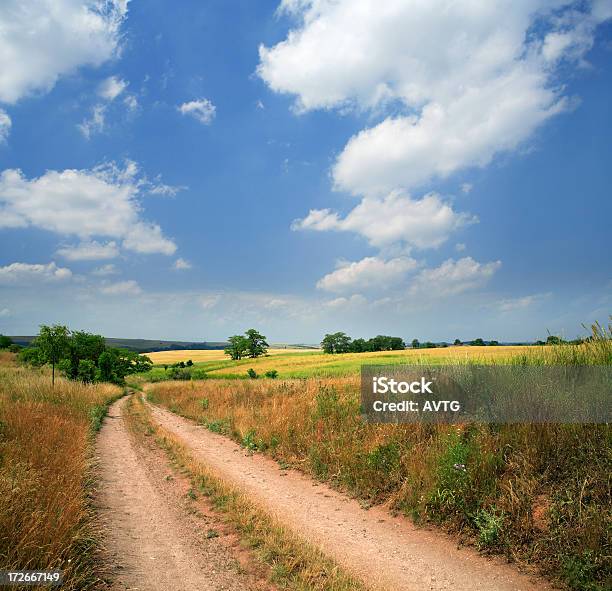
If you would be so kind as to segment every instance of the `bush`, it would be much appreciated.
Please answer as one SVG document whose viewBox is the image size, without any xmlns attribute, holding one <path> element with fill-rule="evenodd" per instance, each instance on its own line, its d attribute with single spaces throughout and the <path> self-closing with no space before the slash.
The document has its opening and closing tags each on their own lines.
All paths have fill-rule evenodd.
<svg viewBox="0 0 612 591">
<path fill-rule="evenodd" d="M 269 370 L 264 373 L 265 377 L 272 379 L 274 379 L 278 377 L 278 371 L 276 370 Z"/>
<path fill-rule="evenodd" d="M 258 377 L 257 373 L 256 372 L 253 368 L 249 368 L 247 371 L 247 374 L 249 378 L 253 379 L 257 379 Z"/>
</svg>

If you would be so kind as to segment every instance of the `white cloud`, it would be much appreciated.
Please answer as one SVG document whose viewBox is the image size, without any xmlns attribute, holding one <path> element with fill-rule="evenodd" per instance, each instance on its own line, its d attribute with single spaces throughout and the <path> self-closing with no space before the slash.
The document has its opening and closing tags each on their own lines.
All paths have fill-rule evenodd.
<svg viewBox="0 0 612 591">
<path fill-rule="evenodd" d="M 461 190 L 464 194 L 468 194 L 472 191 L 473 187 L 474 186 L 470 183 L 463 183 L 461 186 Z"/>
<path fill-rule="evenodd" d="M 280 7 L 298 21 L 285 40 L 270 48 L 260 47 L 259 75 L 274 91 L 296 96 L 295 110 L 358 108 L 377 115 L 388 114 L 380 123 L 353 136 L 339 156 L 332 172 L 336 188 L 360 195 L 383 194 L 398 188 L 412 189 L 466 167 L 487 165 L 496 154 L 518 148 L 542 123 L 571 106 L 557 77 L 559 62 L 580 63 L 592 45 L 597 25 L 612 16 L 609 0 L 597 0 L 589 4 L 566 0 L 531 0 L 460 3 L 443 0 L 387 0 L 382 4 L 374 0 L 284 0 Z"/>
<path fill-rule="evenodd" d="M 106 119 L 106 114 L 107 106 L 100 104 L 93 106 L 91 116 L 87 119 L 83 120 L 77 127 L 81 133 L 86 139 L 90 139 L 92 135 L 103 132 L 104 130 Z"/>
<path fill-rule="evenodd" d="M 416 276 L 409 289 L 409 295 L 420 295 L 430 297 L 441 297 L 455 295 L 471 289 L 479 288 L 488 281 L 501 266 L 501 260 L 488 263 L 480 263 L 469 257 L 465 257 L 458 260 L 449 259 L 436 268 L 424 269 Z"/>
<path fill-rule="evenodd" d="M 46 264 L 32 264 L 15 262 L 6 266 L 0 267 L 0 284 L 7 285 L 28 285 L 41 282 L 60 281 L 70 279 L 73 273 L 67 268 L 58 267 L 54 262 Z"/>
<path fill-rule="evenodd" d="M 110 259 L 119 256 L 119 249 L 117 243 L 113 241 L 105 243 L 100 243 L 96 241 L 81 242 L 77 245 L 67 246 L 62 247 L 57 250 L 58 255 L 72 261 L 100 260 L 105 259 Z"/>
<path fill-rule="evenodd" d="M 124 99 L 124 103 L 126 106 L 130 111 L 134 111 L 139 108 L 139 104 L 137 98 L 133 95 L 127 95 Z"/>
<path fill-rule="evenodd" d="M 331 230 L 355 232 L 367 238 L 370 244 L 377 247 L 388 247 L 399 243 L 420 248 L 430 248 L 439 246 L 446 241 L 451 233 L 461 227 L 477 221 L 476 217 L 463 213 L 457 213 L 434 192 L 416 200 L 401 192 L 393 192 L 382 198 L 365 198 L 344 218 L 340 218 L 338 214 L 328 209 L 322 210 L 311 210 L 306 218 L 294 222 L 292 226 L 294 230 L 306 229 L 322 231 Z"/>
<path fill-rule="evenodd" d="M 98 95 L 102 98 L 108 101 L 112 101 L 124 92 L 128 85 L 126 81 L 115 76 L 110 76 L 101 83 L 98 88 Z"/>
<path fill-rule="evenodd" d="M 338 293 L 354 293 L 358 291 L 370 291 L 390 288 L 404 280 L 407 274 L 418 266 L 414 259 L 406 257 L 395 258 L 387 261 L 377 257 L 368 257 L 356 262 L 341 261 L 336 270 L 326 275 L 317 283 L 317 288 Z"/>
<path fill-rule="evenodd" d="M 102 294 L 109 295 L 139 295 L 143 291 L 135 280 L 127 280 L 125 281 L 117 282 L 102 286 L 100 290 Z"/>
<path fill-rule="evenodd" d="M 98 66 L 117 54 L 120 37 L 119 33 L 120 27 L 127 14 L 127 0 L 110 0 L 102 2 L 87 0 L 33 0 L 26 2 L 19 0 L 3 0 L 0 4 L 0 101 L 13 104 L 24 96 L 37 92 L 46 92 L 52 88 L 60 76 L 71 73 L 82 65 Z"/>
<path fill-rule="evenodd" d="M 539 293 L 541 294 L 536 294 L 515 298 L 504 299 L 497 302 L 496 307 L 502 312 L 509 312 L 519 310 L 523 310 L 537 304 L 550 297 L 551 293 Z"/>
<path fill-rule="evenodd" d="M 347 310 L 357 308 L 361 308 L 367 304 L 367 299 L 363 295 L 359 294 L 355 294 L 349 297 L 339 297 L 332 300 L 328 301 L 323 304 L 326 308 L 330 308 L 336 310 Z"/>
<path fill-rule="evenodd" d="M 8 138 L 12 125 L 12 121 L 9 115 L 2 109 L 0 109 L 0 144 L 5 143 Z"/>
<path fill-rule="evenodd" d="M 192 264 L 188 261 L 182 258 L 179 258 L 174 262 L 173 267 L 176 270 L 187 270 L 192 268 Z"/>
<path fill-rule="evenodd" d="M 4 317 L 4 318 L 12 316 L 9 308 L 2 308 L 0 311 L 0 317 Z"/>
<path fill-rule="evenodd" d="M 184 115 L 189 115 L 193 117 L 201 123 L 206 125 L 211 123 L 216 114 L 216 108 L 209 99 L 202 98 L 181 104 L 181 105 L 176 108 Z"/>
<path fill-rule="evenodd" d="M 113 164 L 109 164 L 88 170 L 69 169 L 62 171 L 47 170 L 42 176 L 28 180 L 19 169 L 8 169 L 0 173 L 0 227 L 36 227 L 65 236 L 76 236 L 86 241 L 99 237 L 121 240 L 124 248 L 142 253 L 160 253 L 170 255 L 177 251 L 174 242 L 164 236 L 159 225 L 141 219 L 141 206 L 137 197 L 151 186 L 146 179 L 139 179 L 137 167 L 134 162 L 128 162 L 123 169 Z"/>
<path fill-rule="evenodd" d="M 114 264 L 107 264 L 94 269 L 91 274 L 95 276 L 101 276 L 101 277 L 113 275 L 120 273 Z"/>
<path fill-rule="evenodd" d="M 462 252 L 466 250 L 466 246 L 465 243 L 459 243 L 455 244 L 455 250 L 458 252 Z"/>
</svg>

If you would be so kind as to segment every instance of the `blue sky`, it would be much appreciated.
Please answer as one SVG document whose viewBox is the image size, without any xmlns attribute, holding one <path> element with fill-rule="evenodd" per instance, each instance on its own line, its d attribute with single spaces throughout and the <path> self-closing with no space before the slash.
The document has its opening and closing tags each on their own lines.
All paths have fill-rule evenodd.
<svg viewBox="0 0 612 591">
<path fill-rule="evenodd" d="M 318 342 L 324 333 L 341 329 L 356 337 L 385 333 L 425 340 L 485 338 L 516 340 L 543 338 L 549 331 L 571 337 L 583 332 L 581 324 L 607 320 L 612 307 L 612 274 L 609 237 L 612 134 L 612 3 L 545 0 L 478 5 L 454 14 L 453 2 L 390 0 L 383 9 L 371 0 L 319 0 L 182 2 L 180 11 L 165 1 L 108 2 L 103 9 L 82 0 L 36 1 L 26 8 L 11 0 L 0 6 L 0 294 L 0 333 L 33 334 L 40 323 L 58 322 L 115 337 L 218 340 L 255 325 L 274 342 Z"/>
</svg>

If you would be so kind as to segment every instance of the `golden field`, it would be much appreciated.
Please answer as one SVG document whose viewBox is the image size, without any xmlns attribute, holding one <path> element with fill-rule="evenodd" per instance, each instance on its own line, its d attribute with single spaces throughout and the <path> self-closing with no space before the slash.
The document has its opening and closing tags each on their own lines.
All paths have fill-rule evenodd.
<svg viewBox="0 0 612 591">
<path fill-rule="evenodd" d="M 159 351 L 144 354 L 151 359 L 154 364 L 168 364 L 177 363 L 182 361 L 186 362 L 190 359 L 195 363 L 211 361 L 217 361 L 230 358 L 221 350 L 179 350 L 175 351 Z M 292 353 L 311 353 L 317 351 L 297 348 L 270 348 L 267 354 L 272 355 Z"/>
</svg>

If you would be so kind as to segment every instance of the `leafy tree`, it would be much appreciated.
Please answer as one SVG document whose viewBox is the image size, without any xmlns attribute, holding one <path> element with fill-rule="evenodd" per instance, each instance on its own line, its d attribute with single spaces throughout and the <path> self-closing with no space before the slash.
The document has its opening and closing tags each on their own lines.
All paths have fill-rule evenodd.
<svg viewBox="0 0 612 591">
<path fill-rule="evenodd" d="M 40 352 L 40 355 L 43 361 L 52 365 L 52 384 L 54 387 L 55 377 L 55 366 L 64 356 L 68 349 L 70 332 L 66 326 L 60 325 L 46 326 L 48 325 L 41 325 L 40 330 L 35 342 Z"/>
<path fill-rule="evenodd" d="M 474 340 L 470 343 L 470 344 L 474 346 L 485 346 L 485 344 L 482 338 L 478 338 Z"/>
<path fill-rule="evenodd" d="M 87 360 L 96 365 L 100 356 L 106 349 L 105 340 L 103 336 L 89 333 L 82 331 L 76 331 L 72 333 L 69 343 L 68 355 L 70 362 L 70 368 L 67 376 L 73 379 L 78 379 L 79 365 L 81 360 Z"/>
<path fill-rule="evenodd" d="M 415 338 L 415 339 L 412 340 L 411 345 L 413 349 L 418 349 L 420 346 L 419 340 Z"/>
<path fill-rule="evenodd" d="M 428 341 L 421 345 L 422 348 L 436 348 L 437 346 L 436 344 L 430 341 Z"/>
<path fill-rule="evenodd" d="M 487 343 L 491 346 L 499 346 L 499 342 L 496 340 L 492 340 Z"/>
<path fill-rule="evenodd" d="M 115 368 L 114 357 L 110 350 L 105 350 L 100 356 L 98 362 L 98 369 L 96 375 L 96 380 L 100 381 L 116 383 L 118 378 L 115 372 Z"/>
<path fill-rule="evenodd" d="M 368 343 L 363 338 L 359 338 L 353 340 L 350 347 L 351 352 L 360 353 L 369 351 L 369 347 Z"/>
<path fill-rule="evenodd" d="M 562 343 L 563 341 L 559 336 L 551 335 L 549 335 L 546 340 L 546 344 L 549 345 L 558 345 Z"/>
<path fill-rule="evenodd" d="M 19 360 L 23 363 L 34 366 L 38 367 L 44 364 L 39 348 L 34 346 L 30 346 L 23 349 L 19 352 Z"/>
<path fill-rule="evenodd" d="M 78 366 L 77 379 L 85 383 L 90 383 L 95 381 L 96 375 L 96 366 L 94 362 L 88 359 L 81 359 Z"/>
<path fill-rule="evenodd" d="M 453 344 L 456 346 L 458 346 L 462 345 L 462 341 L 461 340 L 457 338 L 457 340 L 456 338 Z"/>
<path fill-rule="evenodd" d="M 337 332 L 330 334 L 326 334 L 321 342 L 321 346 L 324 352 L 329 354 L 344 353 L 350 352 L 351 348 L 351 338 L 343 332 Z"/>
<path fill-rule="evenodd" d="M 0 334 L 0 349 L 5 349 L 10 347 L 13 343 L 12 339 L 10 337 Z"/>
<path fill-rule="evenodd" d="M 259 356 L 267 354 L 268 343 L 266 341 L 266 337 L 262 335 L 254 329 L 248 329 L 245 333 L 248 343 L 247 351 L 249 357 L 255 358 Z"/>
<path fill-rule="evenodd" d="M 234 360 L 239 360 L 246 355 L 249 347 L 248 339 L 244 336 L 240 335 L 233 335 L 228 338 L 229 345 L 224 349 L 224 353 L 230 356 Z"/>
</svg>

